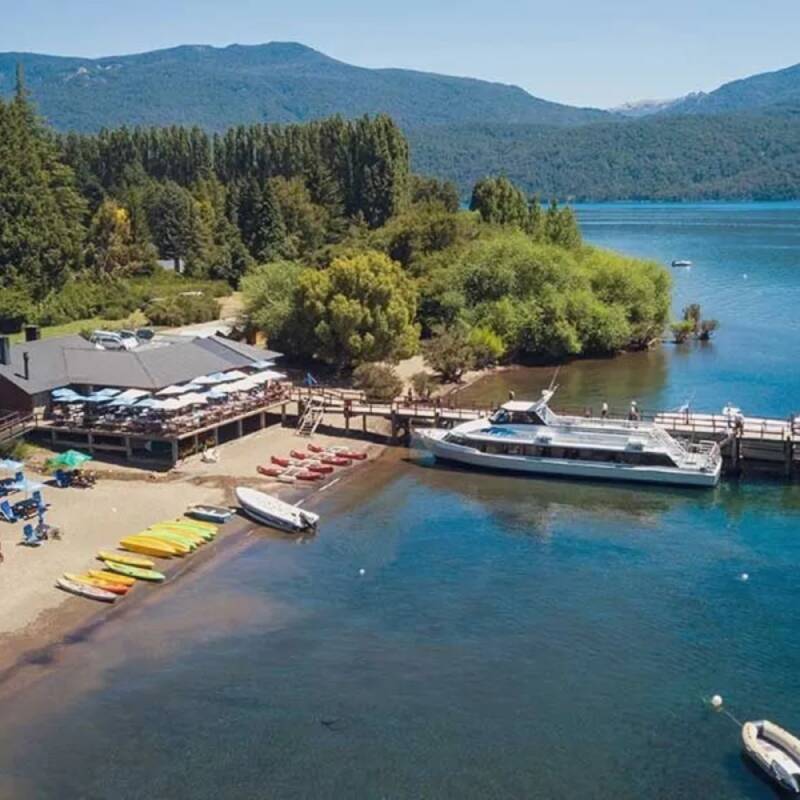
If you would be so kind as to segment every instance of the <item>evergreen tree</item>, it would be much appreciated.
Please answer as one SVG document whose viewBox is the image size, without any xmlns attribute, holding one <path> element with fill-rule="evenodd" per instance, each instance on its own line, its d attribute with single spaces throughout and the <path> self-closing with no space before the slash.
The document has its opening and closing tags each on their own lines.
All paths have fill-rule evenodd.
<svg viewBox="0 0 800 800">
<path fill-rule="evenodd" d="M 187 191 L 172 181 L 168 181 L 162 184 L 155 183 L 150 186 L 144 196 L 144 204 L 146 209 L 148 225 L 155 245 L 160 257 L 166 259 L 185 260 L 193 244 L 193 239 L 196 235 L 193 199 Z"/>
<path fill-rule="evenodd" d="M 281 211 L 273 190 L 268 182 L 260 186 L 255 178 L 249 178 L 239 188 L 239 202 L 237 212 L 238 223 L 242 238 L 253 258 L 263 263 L 269 262 L 281 257 L 286 245 L 286 230 Z"/>
<path fill-rule="evenodd" d="M 82 264 L 83 219 L 86 205 L 76 190 L 73 172 L 61 161 L 59 152 L 49 134 L 43 129 L 28 100 L 20 67 L 15 96 L 9 103 L 0 102 L 0 284 L 7 285 L 17 280 L 24 281 L 35 295 L 41 297 L 51 288 L 62 284 L 70 270 L 78 270 Z"/>
<path fill-rule="evenodd" d="M 514 225 L 524 229 L 527 225 L 529 216 L 528 204 L 522 191 L 507 178 L 502 176 L 494 178 L 484 178 L 477 183 L 473 190 L 470 206 L 470 210 L 477 211 L 485 222 L 503 225 Z"/>
</svg>

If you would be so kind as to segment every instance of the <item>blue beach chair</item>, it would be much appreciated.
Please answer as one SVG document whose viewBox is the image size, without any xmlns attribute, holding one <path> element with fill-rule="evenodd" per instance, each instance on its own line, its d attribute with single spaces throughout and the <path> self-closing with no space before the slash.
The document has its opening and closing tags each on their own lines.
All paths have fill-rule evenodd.
<svg viewBox="0 0 800 800">
<path fill-rule="evenodd" d="M 56 470 L 54 477 L 55 481 L 58 488 L 68 488 L 71 482 L 70 476 L 66 472 L 62 470 Z"/>
<path fill-rule="evenodd" d="M 40 490 L 37 490 L 32 493 L 32 498 L 35 503 L 37 507 L 40 511 L 44 511 L 47 507 L 44 501 Z"/>
<path fill-rule="evenodd" d="M 17 516 L 14 512 L 8 500 L 3 500 L 0 504 L 0 517 L 6 521 L 12 523 L 17 521 Z"/>
<path fill-rule="evenodd" d="M 23 534 L 23 544 L 27 546 L 37 547 L 41 545 L 41 541 L 34 530 L 33 526 L 30 524 L 24 525 Z"/>
</svg>

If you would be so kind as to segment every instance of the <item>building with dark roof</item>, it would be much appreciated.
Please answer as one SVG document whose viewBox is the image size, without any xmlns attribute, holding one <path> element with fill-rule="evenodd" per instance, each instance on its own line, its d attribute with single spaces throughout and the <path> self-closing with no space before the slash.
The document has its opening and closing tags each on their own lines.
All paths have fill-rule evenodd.
<svg viewBox="0 0 800 800">
<path fill-rule="evenodd" d="M 170 385 L 186 382 L 203 375 L 250 367 L 257 363 L 277 359 L 281 354 L 216 336 L 196 337 L 159 335 L 131 350 L 105 350 L 77 335 L 11 344 L 7 338 L 0 336 L 0 409 L 28 412 L 39 410 L 47 406 L 52 390 L 66 386 L 86 393 L 98 388 L 139 389 L 154 393 Z"/>
</svg>

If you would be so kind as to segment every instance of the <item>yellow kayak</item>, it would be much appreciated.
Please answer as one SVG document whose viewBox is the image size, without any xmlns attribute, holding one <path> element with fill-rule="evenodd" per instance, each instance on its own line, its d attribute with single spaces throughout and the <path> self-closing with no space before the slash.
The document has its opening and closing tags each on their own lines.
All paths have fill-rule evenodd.
<svg viewBox="0 0 800 800">
<path fill-rule="evenodd" d="M 199 533 L 166 523 L 160 523 L 150 527 L 147 532 L 149 536 L 154 533 L 167 533 L 179 536 L 199 546 L 206 543 L 207 540 Z"/>
<path fill-rule="evenodd" d="M 163 558 L 168 558 L 179 555 L 183 555 L 183 552 L 164 541 L 139 535 L 135 535 L 121 540 L 120 545 L 123 549 L 147 555 Z M 104 558 L 103 561 L 115 561 L 115 558 Z"/>
<path fill-rule="evenodd" d="M 210 531 L 210 532 L 214 533 L 218 532 L 220 526 L 214 523 L 191 518 L 183 516 L 178 518 L 174 521 L 184 524 Z"/>
<path fill-rule="evenodd" d="M 136 583 L 135 579 L 108 571 L 100 570 L 88 570 L 88 576 L 100 580 L 104 580 L 111 583 L 115 583 L 127 586 L 132 586 Z"/>
<path fill-rule="evenodd" d="M 157 532 L 149 530 L 145 530 L 137 534 L 132 538 L 142 540 L 146 539 L 152 542 L 159 542 L 171 548 L 177 553 L 181 555 L 185 555 L 194 549 L 194 545 L 186 540 L 164 536 Z"/>
<path fill-rule="evenodd" d="M 198 535 L 209 541 L 217 535 L 217 531 L 210 529 L 197 526 L 190 522 L 178 520 L 176 521 L 168 521 L 160 523 L 155 527 L 167 527 L 178 530 L 185 531 L 189 531 Z"/>
<path fill-rule="evenodd" d="M 153 538 L 164 541 L 175 547 L 182 547 L 186 549 L 186 552 L 191 552 L 197 549 L 198 545 L 196 541 L 180 534 L 168 531 L 148 529 L 146 535 Z"/>
<path fill-rule="evenodd" d="M 120 552 L 106 551 L 100 551 L 97 557 L 101 560 L 112 560 L 118 563 L 144 568 L 153 568 L 156 564 L 150 559 L 129 555 Z"/>
</svg>

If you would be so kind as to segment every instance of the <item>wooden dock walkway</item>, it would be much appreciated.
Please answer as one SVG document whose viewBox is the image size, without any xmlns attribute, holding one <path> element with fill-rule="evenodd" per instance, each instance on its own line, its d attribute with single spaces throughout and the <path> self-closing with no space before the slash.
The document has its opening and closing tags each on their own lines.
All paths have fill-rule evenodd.
<svg viewBox="0 0 800 800">
<path fill-rule="evenodd" d="M 800 475 L 800 420 L 746 416 L 735 426 L 733 418 L 726 415 L 684 411 L 659 411 L 641 414 L 643 419 L 655 422 L 675 437 L 693 442 L 714 441 L 720 443 L 728 472 L 759 471 L 779 472 L 788 476 Z M 367 419 L 381 418 L 390 422 L 392 442 L 406 441 L 415 426 L 448 427 L 488 414 L 494 409 L 487 406 L 453 406 L 446 401 L 435 403 L 407 402 L 403 400 L 380 403 L 367 402 L 362 393 L 351 390 L 311 389 L 299 388 L 292 394 L 292 402 L 297 403 L 298 419 L 312 396 L 316 403 L 324 405 L 326 415 L 342 415 L 345 430 L 350 430 L 354 420 L 361 418 L 363 430 L 367 431 Z M 557 413 L 580 417 L 584 415 L 585 409 L 553 409 Z M 609 419 L 625 419 L 626 415 L 612 412 Z"/>
</svg>

